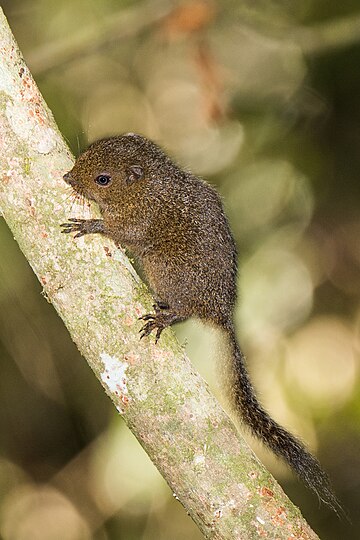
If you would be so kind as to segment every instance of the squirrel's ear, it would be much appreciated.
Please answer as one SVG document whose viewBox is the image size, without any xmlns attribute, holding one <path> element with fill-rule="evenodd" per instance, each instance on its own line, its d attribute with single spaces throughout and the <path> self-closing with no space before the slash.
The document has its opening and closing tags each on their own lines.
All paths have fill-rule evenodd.
<svg viewBox="0 0 360 540">
<path fill-rule="evenodd" d="M 144 176 L 144 172 L 143 168 L 139 165 L 131 165 L 127 170 L 126 183 L 129 185 L 137 181 L 141 180 Z"/>
</svg>

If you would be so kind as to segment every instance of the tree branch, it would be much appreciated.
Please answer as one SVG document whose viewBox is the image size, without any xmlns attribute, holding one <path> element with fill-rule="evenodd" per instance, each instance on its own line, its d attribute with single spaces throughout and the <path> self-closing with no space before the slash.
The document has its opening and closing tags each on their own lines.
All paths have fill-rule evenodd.
<svg viewBox="0 0 360 540">
<path fill-rule="evenodd" d="M 73 160 L 22 58 L 3 14 L 0 9 L 0 208 L 23 252 L 43 286 L 48 297 L 64 321 L 73 339 L 112 401 L 185 508 L 207 538 L 222 539 L 252 539 L 261 536 L 277 539 L 313 539 L 317 538 L 275 481 L 257 460 L 193 368 L 169 329 L 164 334 L 156 347 L 152 338 L 139 342 L 137 318 L 151 308 L 152 301 L 123 252 L 106 239 L 85 237 L 76 242 L 61 234 L 59 224 L 68 218 L 68 188 L 62 180 L 62 174 L 70 168 Z"/>
<path fill-rule="evenodd" d="M 315 25 L 304 27 L 296 27 L 292 29 L 291 34 L 288 39 L 298 44 L 306 55 L 318 55 L 331 52 L 334 50 L 338 50 L 356 45 L 360 40 L 360 14 L 350 14 L 352 15 L 337 18 L 333 20 L 323 22 Z"/>
</svg>

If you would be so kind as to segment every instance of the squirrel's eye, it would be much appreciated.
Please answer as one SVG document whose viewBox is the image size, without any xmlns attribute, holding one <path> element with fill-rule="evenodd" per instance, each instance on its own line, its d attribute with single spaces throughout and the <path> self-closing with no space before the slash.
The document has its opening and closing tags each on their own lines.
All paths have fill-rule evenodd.
<svg viewBox="0 0 360 540">
<path fill-rule="evenodd" d="M 95 182 L 99 185 L 103 187 L 109 185 L 110 181 L 111 183 L 111 178 L 109 175 L 101 174 L 102 175 L 98 175 L 95 179 Z"/>
</svg>

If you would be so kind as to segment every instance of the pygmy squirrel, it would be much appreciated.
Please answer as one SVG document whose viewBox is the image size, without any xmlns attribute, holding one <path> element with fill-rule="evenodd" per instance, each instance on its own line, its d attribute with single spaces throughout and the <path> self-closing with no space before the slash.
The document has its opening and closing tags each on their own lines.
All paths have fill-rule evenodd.
<svg viewBox="0 0 360 540">
<path fill-rule="evenodd" d="M 176 164 L 154 143 L 140 135 L 130 133 L 96 141 L 80 155 L 71 171 L 64 175 L 64 179 L 76 192 L 98 204 L 103 219 L 72 219 L 62 225 L 64 233 L 76 233 L 75 238 L 92 233 L 104 234 L 128 249 L 140 262 L 155 298 L 155 313 L 142 316 L 145 323 L 141 332 L 141 338 L 155 331 L 157 341 L 164 328 L 190 317 L 197 317 L 222 328 L 227 337 L 232 357 L 233 397 L 242 422 L 276 454 L 284 459 L 319 498 L 336 511 L 341 509 L 327 476 L 318 462 L 297 439 L 273 420 L 257 400 L 245 364 L 245 360 L 236 338 L 233 317 L 236 293 L 237 257 L 235 244 L 219 196 L 213 187 Z"/>
</svg>

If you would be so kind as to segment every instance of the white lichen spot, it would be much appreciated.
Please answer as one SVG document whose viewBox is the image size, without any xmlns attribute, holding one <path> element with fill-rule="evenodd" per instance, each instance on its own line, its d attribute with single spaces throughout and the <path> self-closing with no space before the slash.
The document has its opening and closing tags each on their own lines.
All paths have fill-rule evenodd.
<svg viewBox="0 0 360 540">
<path fill-rule="evenodd" d="M 117 358 L 106 353 L 101 353 L 100 358 L 104 365 L 104 370 L 101 374 L 101 380 L 108 388 L 111 393 L 119 397 L 123 405 L 127 405 L 129 401 L 127 383 L 127 378 L 126 371 L 130 364 L 121 361 Z M 120 407 L 118 412 L 123 412 Z"/>
<path fill-rule="evenodd" d="M 194 463 L 194 465 L 204 465 L 205 463 L 205 456 L 201 454 L 195 456 L 193 461 Z"/>
<path fill-rule="evenodd" d="M 262 525 L 266 524 L 265 523 L 265 521 L 261 518 L 258 516 L 257 515 L 256 520 Z"/>
<path fill-rule="evenodd" d="M 10 74 L 10 72 L 4 65 L 0 65 L 0 91 L 3 91 L 8 94 L 12 94 L 14 87 L 14 81 Z"/>
<path fill-rule="evenodd" d="M 239 493 L 241 493 L 241 495 L 242 499 L 246 500 L 250 500 L 252 498 L 252 494 L 251 490 L 249 490 L 245 484 L 241 483 L 239 483 L 238 486 Z"/>
<path fill-rule="evenodd" d="M 53 129 L 49 127 L 50 128 L 43 129 L 40 135 L 40 138 L 37 145 L 37 149 L 39 153 L 44 154 L 50 153 L 55 147 L 56 145 L 56 140 L 55 133 Z"/>
</svg>

